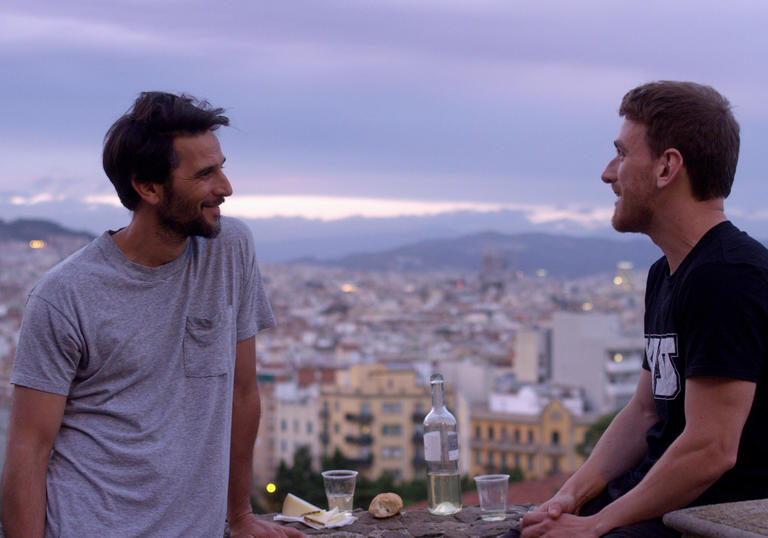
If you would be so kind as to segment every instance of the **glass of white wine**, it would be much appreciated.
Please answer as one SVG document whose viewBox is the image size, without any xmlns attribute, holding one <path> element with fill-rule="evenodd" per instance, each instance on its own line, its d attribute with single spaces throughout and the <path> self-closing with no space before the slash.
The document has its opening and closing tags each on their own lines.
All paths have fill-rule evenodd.
<svg viewBox="0 0 768 538">
<path fill-rule="evenodd" d="M 356 479 L 358 472 L 351 470 L 331 470 L 322 472 L 326 494 L 330 511 L 337 506 L 339 513 L 351 513 L 353 509 L 353 501 Z"/>
</svg>

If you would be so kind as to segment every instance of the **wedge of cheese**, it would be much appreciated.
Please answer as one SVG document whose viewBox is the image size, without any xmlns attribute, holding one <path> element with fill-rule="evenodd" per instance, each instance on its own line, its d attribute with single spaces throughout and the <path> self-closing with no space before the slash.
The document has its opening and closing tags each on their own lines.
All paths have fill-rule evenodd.
<svg viewBox="0 0 768 538">
<path fill-rule="evenodd" d="M 318 507 L 290 493 L 289 492 L 284 501 L 282 509 L 282 515 L 289 517 L 301 517 L 311 513 L 326 512 Z"/>
<path fill-rule="evenodd" d="M 325 526 L 341 521 L 346 517 L 346 513 L 339 513 L 338 508 L 334 507 L 331 511 L 322 510 L 317 512 L 306 514 L 303 517 L 305 521 L 316 525 Z"/>
</svg>

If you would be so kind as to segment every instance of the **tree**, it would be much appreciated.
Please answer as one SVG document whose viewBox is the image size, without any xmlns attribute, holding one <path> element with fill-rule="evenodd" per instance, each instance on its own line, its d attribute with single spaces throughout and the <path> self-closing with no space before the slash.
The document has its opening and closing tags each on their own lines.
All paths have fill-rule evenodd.
<svg viewBox="0 0 768 538">
<path fill-rule="evenodd" d="M 289 468 L 282 460 L 278 467 L 275 478 L 275 484 L 277 488 L 273 496 L 275 500 L 272 504 L 277 506 L 270 506 L 275 511 L 279 511 L 283 500 L 289 492 L 311 503 L 321 507 L 327 505 L 322 478 L 321 474 L 312 470 L 312 458 L 308 446 L 302 446 L 294 453 L 293 465 Z"/>
<path fill-rule="evenodd" d="M 600 417 L 590 426 L 585 435 L 584 441 L 578 445 L 577 449 L 578 453 L 586 458 L 590 455 L 600 438 L 619 411 L 615 411 L 615 412 L 604 415 Z"/>
</svg>

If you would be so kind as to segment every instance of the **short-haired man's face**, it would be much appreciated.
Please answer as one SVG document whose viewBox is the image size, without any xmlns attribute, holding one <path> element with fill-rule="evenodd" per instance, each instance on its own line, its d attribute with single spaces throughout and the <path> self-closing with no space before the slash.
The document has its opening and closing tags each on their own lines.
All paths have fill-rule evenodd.
<svg viewBox="0 0 768 538">
<path fill-rule="evenodd" d="M 653 204 L 656 191 L 654 168 L 656 162 L 646 141 L 646 126 L 625 118 L 615 143 L 617 154 L 608 164 L 601 176 L 602 181 L 610 185 L 618 197 L 615 203 L 612 225 L 618 232 L 648 232 L 653 218 Z"/>
<path fill-rule="evenodd" d="M 220 230 L 220 210 L 218 206 L 224 202 L 224 198 L 232 194 L 232 188 L 222 169 L 225 160 L 217 138 L 211 130 L 202 134 L 189 136 L 179 136 L 174 139 L 174 149 L 179 165 L 173 170 L 171 181 L 164 185 L 162 201 L 158 209 L 161 224 L 168 230 L 183 237 L 196 236 L 211 238 L 217 236 Z"/>
</svg>

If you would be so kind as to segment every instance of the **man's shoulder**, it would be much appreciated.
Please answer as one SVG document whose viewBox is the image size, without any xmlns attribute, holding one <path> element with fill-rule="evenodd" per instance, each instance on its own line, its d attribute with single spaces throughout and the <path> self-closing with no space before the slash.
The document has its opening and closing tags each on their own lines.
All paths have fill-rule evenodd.
<svg viewBox="0 0 768 538">
<path fill-rule="evenodd" d="M 31 294 L 47 298 L 70 290 L 79 288 L 82 280 L 92 273 L 99 264 L 100 254 L 99 242 L 103 240 L 103 236 L 95 239 L 70 255 L 47 271 L 34 287 Z"/>
<path fill-rule="evenodd" d="M 221 216 L 221 231 L 217 239 L 224 243 L 240 243 L 245 242 L 250 243 L 252 240 L 252 233 L 249 227 L 241 220 L 233 217 L 229 217 Z"/>
</svg>

